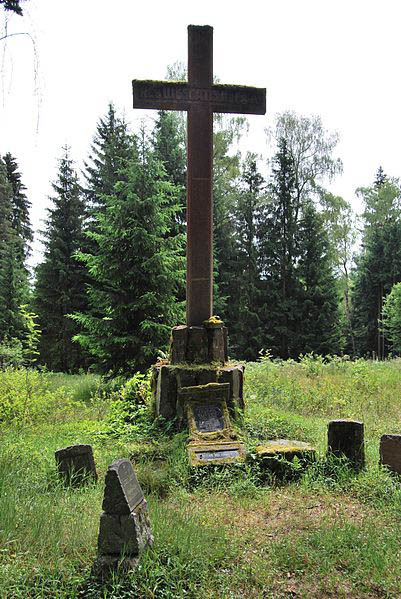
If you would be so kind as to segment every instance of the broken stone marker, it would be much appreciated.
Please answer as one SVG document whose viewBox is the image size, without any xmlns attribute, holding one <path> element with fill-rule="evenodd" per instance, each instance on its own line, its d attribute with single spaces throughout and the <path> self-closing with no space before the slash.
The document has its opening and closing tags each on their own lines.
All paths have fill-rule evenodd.
<svg viewBox="0 0 401 599">
<path fill-rule="evenodd" d="M 75 486 L 79 486 L 93 480 L 97 481 L 97 474 L 91 445 L 74 445 L 55 451 L 55 457 L 59 473 L 66 483 Z"/>
<path fill-rule="evenodd" d="M 273 473 L 284 476 L 290 474 L 295 474 L 289 470 L 289 462 L 293 462 L 294 458 L 298 460 L 302 470 L 316 459 L 316 450 L 310 444 L 296 440 L 280 439 L 269 440 L 256 447 L 256 459 L 259 464 L 261 472 L 269 473 Z"/>
<path fill-rule="evenodd" d="M 328 452 L 338 456 L 344 455 L 356 470 L 360 470 L 364 468 L 365 461 L 364 450 L 364 426 L 362 422 L 349 420 L 334 420 L 328 423 Z"/>
<path fill-rule="evenodd" d="M 130 461 L 126 459 L 120 459 L 115 461 L 110 465 L 106 474 L 103 507 L 103 512 L 100 519 L 100 527 L 98 541 L 98 557 L 95 564 L 95 571 L 103 575 L 114 570 L 118 567 L 125 571 L 135 568 L 138 562 L 140 553 L 148 546 L 154 544 L 148 514 L 146 501 Z"/>
<path fill-rule="evenodd" d="M 386 434 L 381 437 L 380 444 L 380 464 L 386 467 L 397 474 L 401 474 L 401 435 L 397 434 Z"/>
</svg>

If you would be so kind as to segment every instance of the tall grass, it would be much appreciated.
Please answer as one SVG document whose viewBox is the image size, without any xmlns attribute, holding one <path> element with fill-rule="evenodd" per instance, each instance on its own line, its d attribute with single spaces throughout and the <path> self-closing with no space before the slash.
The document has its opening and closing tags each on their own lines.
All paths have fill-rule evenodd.
<svg viewBox="0 0 401 599">
<path fill-rule="evenodd" d="M 240 467 L 212 467 L 195 471 L 189 467 L 186 451 L 186 433 L 166 435 L 146 426 L 124 426 L 110 408 L 110 400 L 97 392 L 99 380 L 95 377 L 43 374 L 32 387 L 32 417 L 22 422 L 2 421 L 0 452 L 0 599 L 144 598 L 149 599 L 257 599 L 298 597 L 397 598 L 401 596 L 400 560 L 401 512 L 401 481 L 378 465 L 378 439 L 383 432 L 401 432 L 401 360 L 382 363 L 304 357 L 299 363 L 265 360 L 247 365 L 245 392 L 248 409 L 243 421 L 242 434 L 250 450 L 264 439 L 283 437 L 309 441 L 318 448 L 318 459 L 290 483 L 260 478 L 251 460 Z M 131 458 L 149 504 L 151 522 L 155 540 L 154 547 L 143 555 L 137 570 L 124 577 L 118 575 L 105 584 L 90 576 L 95 555 L 106 467 L 117 457 Z M 345 417 L 359 418 L 365 422 L 367 469 L 357 474 L 349 469 L 345 462 L 326 457 L 328 419 Z M 100 482 L 75 490 L 59 482 L 53 451 L 68 444 L 92 443 Z M 25 397 L 24 372 L 10 371 L 0 376 L 0 405 L 8 396 L 4 389 L 14 389 L 15 397 Z"/>
</svg>

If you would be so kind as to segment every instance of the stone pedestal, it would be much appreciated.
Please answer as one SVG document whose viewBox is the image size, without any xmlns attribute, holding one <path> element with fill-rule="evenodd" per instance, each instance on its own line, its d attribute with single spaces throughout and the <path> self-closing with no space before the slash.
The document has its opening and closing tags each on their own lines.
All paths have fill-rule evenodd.
<svg viewBox="0 0 401 599">
<path fill-rule="evenodd" d="M 185 363 L 194 364 L 199 364 L 216 363 L 223 364 L 228 360 L 227 351 L 227 331 L 222 322 L 215 319 L 210 319 L 201 326 L 177 326 L 172 329 L 170 356 L 170 364 L 181 364 Z"/>
<path fill-rule="evenodd" d="M 176 419 L 179 426 L 189 425 L 188 455 L 192 466 L 200 466 L 242 462 L 245 458 L 244 449 L 231 426 L 230 420 L 244 409 L 243 392 L 243 380 L 244 368 L 241 364 L 228 363 L 227 330 L 217 317 L 212 317 L 199 326 L 177 326 L 172 329 L 170 352 L 170 361 L 164 361 L 153 366 L 152 388 L 155 410 L 155 415 L 168 419 Z"/>
<path fill-rule="evenodd" d="M 152 388 L 156 415 L 169 420 L 177 417 L 180 422 L 184 420 L 184 408 L 179 398 L 179 390 L 184 387 L 202 386 L 211 383 L 229 383 L 227 406 L 230 413 L 233 417 L 238 410 L 244 410 L 243 391 L 243 384 L 244 366 L 239 364 L 229 364 L 216 367 L 206 364 L 199 366 L 188 364 L 158 364 L 153 367 Z"/>
</svg>

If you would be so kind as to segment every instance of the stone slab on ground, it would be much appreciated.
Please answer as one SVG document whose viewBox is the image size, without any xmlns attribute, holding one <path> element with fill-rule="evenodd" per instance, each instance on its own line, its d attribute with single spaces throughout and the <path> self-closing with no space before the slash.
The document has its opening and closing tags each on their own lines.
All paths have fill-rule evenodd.
<svg viewBox="0 0 401 599">
<path fill-rule="evenodd" d="M 256 459 L 260 469 L 260 474 L 268 480 L 272 474 L 280 478 L 287 479 L 292 479 L 297 476 L 310 464 L 316 460 L 316 450 L 310 444 L 296 440 L 282 439 L 264 441 L 263 443 L 256 447 Z M 296 469 L 293 468 L 292 463 L 296 459 L 299 461 Z"/>
<path fill-rule="evenodd" d="M 401 475 L 401 434 L 386 434 L 381 437 L 380 444 L 380 464 L 385 466 L 393 472 Z"/>
<path fill-rule="evenodd" d="M 288 461 L 292 461 L 293 457 L 314 459 L 317 451 L 309 444 L 301 441 L 284 439 L 278 439 L 276 440 L 268 440 L 256 447 L 256 455 L 260 458 L 284 457 Z"/>
</svg>

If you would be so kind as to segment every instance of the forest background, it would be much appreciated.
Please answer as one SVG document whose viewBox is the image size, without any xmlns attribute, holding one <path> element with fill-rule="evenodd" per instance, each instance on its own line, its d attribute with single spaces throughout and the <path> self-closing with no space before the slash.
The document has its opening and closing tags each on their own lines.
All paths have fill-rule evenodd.
<svg viewBox="0 0 401 599">
<path fill-rule="evenodd" d="M 106 114 L 99 120 L 83 173 L 78 174 L 68 147 L 62 148 L 57 177 L 53 182 L 52 204 L 41 235 L 44 246 L 43 260 L 31 274 L 28 265 L 33 236 L 29 213 L 31 203 L 16 158 L 5 150 L 1 160 L 0 263 L 2 317 L 0 323 L 3 365 L 18 363 L 34 337 L 40 352 L 39 362 L 50 369 L 70 372 L 90 368 L 118 375 L 146 369 L 166 347 L 171 326 L 183 321 L 185 234 L 185 115 L 160 112 L 152 127 L 144 122 L 133 132 L 111 103 Z M 214 139 L 215 311 L 229 326 L 231 356 L 253 361 L 263 352 L 279 359 L 297 358 L 308 353 L 382 357 L 399 351 L 399 290 L 400 272 L 399 243 L 399 180 L 378 168 L 370 186 L 356 190 L 363 209 L 357 221 L 348 202 L 330 191 L 330 186 L 343 167 L 337 154 L 338 135 L 326 131 L 320 118 L 288 111 L 278 115 L 270 133 L 273 151 L 268 157 L 237 150 L 248 125 L 247 119 L 216 117 Z M 186 79 L 185 68 L 179 62 L 168 68 L 168 79 Z M 5 7 L 12 11 L 20 4 L 5 2 Z"/>
</svg>

